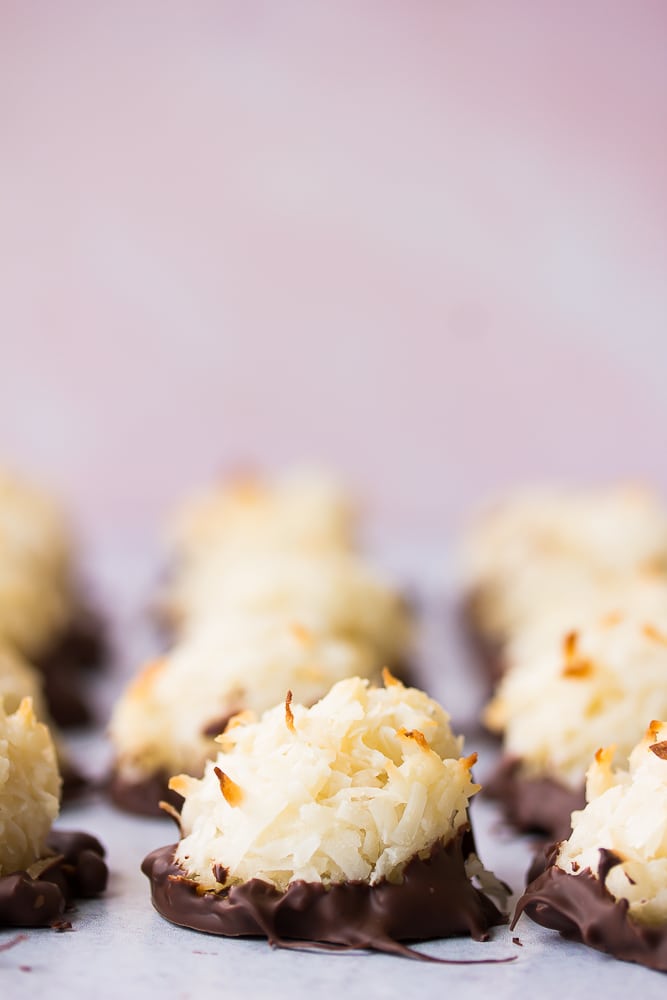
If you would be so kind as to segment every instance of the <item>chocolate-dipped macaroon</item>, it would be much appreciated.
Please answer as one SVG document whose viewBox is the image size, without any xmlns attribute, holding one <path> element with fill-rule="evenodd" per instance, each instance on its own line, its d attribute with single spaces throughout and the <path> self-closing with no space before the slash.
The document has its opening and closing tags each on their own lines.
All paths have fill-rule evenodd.
<svg viewBox="0 0 667 1000">
<path fill-rule="evenodd" d="M 613 767 L 614 746 L 598 751 L 587 775 L 586 808 L 574 814 L 571 836 L 551 850 L 546 869 L 531 882 L 518 903 L 514 920 L 524 913 L 542 925 L 559 931 L 565 938 L 576 940 L 621 959 L 667 972 L 667 722 L 653 721 L 642 740 L 630 754 L 628 770 Z"/>
<path fill-rule="evenodd" d="M 540 633 L 538 643 L 528 636 L 514 644 L 511 665 L 484 716 L 488 726 L 503 735 L 504 756 L 498 771 L 484 789 L 501 800 L 509 820 L 521 830 L 541 832 L 556 840 L 569 834 L 571 810 L 583 807 L 586 768 L 596 750 L 613 735 L 620 753 L 627 755 L 640 737 L 646 718 L 667 716 L 667 615 L 657 623 L 633 614 L 615 611 L 579 629 L 557 636 Z"/>
<path fill-rule="evenodd" d="M 96 896 L 106 887 L 107 873 L 103 848 L 95 838 L 85 834 L 52 831 L 52 824 L 58 814 L 61 783 L 53 744 L 47 727 L 36 720 L 30 698 L 25 698 L 15 712 L 7 714 L 0 699 L 0 926 L 25 927 L 47 926 L 59 920 L 74 898 Z"/>
<path fill-rule="evenodd" d="M 468 801 L 479 789 L 469 773 L 475 757 L 461 758 L 462 741 L 453 735 L 445 711 L 422 692 L 404 687 L 387 673 L 383 690 L 355 677 L 340 682 L 310 710 L 290 699 L 265 713 L 259 721 L 234 720 L 223 735 L 218 759 L 207 764 L 203 778 L 175 777 L 170 786 L 183 796 L 180 843 L 152 852 L 142 867 L 150 880 L 154 905 L 163 916 L 177 924 L 225 936 L 264 936 L 273 944 L 291 946 L 307 944 L 349 948 L 369 948 L 421 958 L 404 943 L 464 934 L 484 941 L 491 927 L 505 920 L 489 896 L 506 890 L 482 865 L 475 852 L 468 817 Z"/>
</svg>

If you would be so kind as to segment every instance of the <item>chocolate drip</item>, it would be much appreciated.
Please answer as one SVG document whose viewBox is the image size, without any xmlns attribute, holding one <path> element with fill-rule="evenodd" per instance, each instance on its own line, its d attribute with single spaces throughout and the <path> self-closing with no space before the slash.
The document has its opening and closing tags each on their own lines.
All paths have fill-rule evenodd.
<svg viewBox="0 0 667 1000">
<path fill-rule="evenodd" d="M 159 805 L 159 801 L 166 801 L 180 812 L 183 802 L 183 797 L 167 787 L 171 775 L 164 771 L 158 771 L 143 779 L 132 782 L 116 773 L 112 774 L 109 783 L 109 794 L 114 804 L 124 811 L 145 816 L 165 818 L 165 814 Z"/>
<path fill-rule="evenodd" d="M 52 831 L 47 843 L 47 849 L 52 857 L 37 877 L 33 877 L 23 870 L 0 877 L 0 926 L 32 927 L 47 926 L 58 920 L 75 898 L 89 898 L 99 895 L 106 887 L 108 871 L 104 858 L 105 852 L 99 841 L 88 834 L 77 832 Z"/>
<path fill-rule="evenodd" d="M 172 923 L 209 933 L 235 937 L 244 936 L 266 937 L 271 944 L 286 947 L 319 945 L 347 949 L 371 949 L 418 958 L 426 957 L 406 947 L 403 943 L 470 934 L 477 941 L 487 940 L 489 928 L 507 921 L 491 900 L 472 884 L 465 871 L 465 861 L 473 849 L 469 833 L 458 835 L 445 845 L 437 844 L 426 859 L 413 858 L 406 867 L 400 885 L 383 881 L 373 886 L 358 881 L 325 886 L 320 883 L 294 882 L 283 892 L 257 878 L 219 893 L 198 891 L 197 885 L 174 863 L 175 845 L 160 848 L 148 855 L 141 866 L 151 883 L 153 906 Z"/>
<path fill-rule="evenodd" d="M 493 776 L 484 786 L 484 794 L 501 802 L 507 820 L 521 832 L 534 833 L 547 836 L 551 839 L 567 839 L 571 830 L 570 818 L 572 811 L 582 809 L 585 804 L 584 786 L 574 791 L 551 777 L 528 777 L 522 771 L 523 765 L 519 759 L 506 756 L 501 761 Z"/>
<path fill-rule="evenodd" d="M 626 899 L 616 900 L 606 888 L 605 882 L 610 870 L 622 861 L 613 851 L 601 849 L 597 879 L 588 868 L 573 876 L 552 864 L 528 886 L 517 905 L 512 924 L 512 929 L 523 912 L 537 923 L 559 932 L 564 938 L 582 943 L 620 959 L 640 964 L 656 970 L 667 972 L 667 924 L 655 926 L 643 925 L 633 920 L 629 914 L 629 905 Z"/>
</svg>

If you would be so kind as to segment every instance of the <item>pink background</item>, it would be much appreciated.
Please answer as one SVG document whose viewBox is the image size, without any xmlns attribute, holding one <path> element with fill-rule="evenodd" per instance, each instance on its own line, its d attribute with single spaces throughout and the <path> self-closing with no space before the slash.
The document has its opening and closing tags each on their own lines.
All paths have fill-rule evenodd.
<svg viewBox="0 0 667 1000">
<path fill-rule="evenodd" d="M 386 2 L 36 3 L 4 0 L 0 5 L 0 443 L 2 456 L 59 487 L 92 537 L 151 533 L 161 512 L 190 486 L 239 461 L 280 463 L 312 457 L 333 464 L 358 484 L 384 531 L 436 538 L 473 502 L 506 483 L 532 477 L 647 477 L 666 487 L 667 237 L 667 4 L 646 2 Z"/>
</svg>

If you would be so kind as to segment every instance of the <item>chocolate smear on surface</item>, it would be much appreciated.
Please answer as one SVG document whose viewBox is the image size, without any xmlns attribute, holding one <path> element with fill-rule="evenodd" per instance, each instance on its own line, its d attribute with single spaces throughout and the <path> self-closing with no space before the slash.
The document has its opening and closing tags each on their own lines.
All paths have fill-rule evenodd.
<svg viewBox="0 0 667 1000">
<path fill-rule="evenodd" d="M 10 950 L 22 942 L 22 941 L 27 940 L 27 935 L 23 934 L 18 934 L 9 940 L 5 942 L 0 943 L 0 952 L 4 952 Z"/>
<path fill-rule="evenodd" d="M 567 873 L 554 864 L 559 844 L 552 848 L 552 864 L 531 882 L 518 902 L 512 924 L 512 930 L 523 912 L 538 924 L 557 931 L 566 939 L 579 942 L 623 960 L 640 964 L 655 970 L 667 972 L 667 924 L 653 925 L 640 924 L 630 917 L 628 900 L 616 900 L 606 888 L 605 882 L 610 870 L 622 861 L 613 851 L 601 849 L 597 878 L 588 868 L 575 875 Z"/>
<path fill-rule="evenodd" d="M 147 777 L 133 781 L 128 780 L 117 773 L 111 775 L 108 788 L 110 797 L 114 804 L 124 811 L 144 816 L 164 818 L 166 814 L 160 807 L 160 802 L 164 801 L 179 811 L 183 804 L 183 797 L 168 787 L 169 780 L 171 775 L 164 771 L 158 771 Z"/>
<path fill-rule="evenodd" d="M 53 926 L 63 923 L 62 915 L 76 898 L 93 898 L 103 892 L 107 885 L 108 871 L 104 858 L 105 850 L 94 836 L 78 832 L 52 831 L 46 844 L 50 855 L 43 860 L 39 875 L 35 878 L 25 871 L 19 871 L 0 877 L 0 926 L 32 927 Z"/>
<path fill-rule="evenodd" d="M 517 758 L 505 756 L 489 781 L 484 785 L 483 794 L 498 800 L 508 821 L 521 832 L 534 833 L 554 839 L 567 839 L 571 830 L 571 811 L 583 809 L 585 804 L 585 792 L 583 784 L 580 789 L 574 790 L 549 777 L 531 777 L 523 773 L 523 763 Z"/>
<path fill-rule="evenodd" d="M 288 948 L 371 949 L 418 959 L 432 960 L 403 943 L 466 935 L 480 941 L 487 940 L 489 928 L 507 922 L 494 903 L 470 882 L 465 870 L 465 861 L 473 849 L 469 831 L 453 838 L 449 843 L 436 845 L 426 859 L 413 858 L 406 867 L 400 885 L 383 881 L 373 886 L 360 882 L 325 884 L 294 881 L 284 892 L 257 878 L 218 893 L 204 892 L 174 862 L 176 844 L 160 848 L 146 857 L 141 868 L 150 880 L 153 905 L 163 917 L 178 925 L 213 934 L 235 937 L 266 937 L 271 944 Z"/>
</svg>

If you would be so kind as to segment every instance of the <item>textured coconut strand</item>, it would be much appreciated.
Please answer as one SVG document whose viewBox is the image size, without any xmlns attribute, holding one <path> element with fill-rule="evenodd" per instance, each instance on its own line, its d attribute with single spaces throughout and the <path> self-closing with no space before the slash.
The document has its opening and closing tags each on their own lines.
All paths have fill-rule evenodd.
<svg viewBox="0 0 667 1000">
<path fill-rule="evenodd" d="M 478 789 L 469 775 L 473 758 L 460 759 L 461 743 L 451 732 L 447 714 L 424 694 L 393 682 L 386 690 L 369 688 L 367 682 L 354 678 L 336 684 L 329 694 L 309 710 L 300 705 L 279 706 L 264 714 L 260 722 L 235 727 L 221 738 L 225 749 L 207 768 L 201 781 L 180 776 L 171 785 L 185 797 L 181 820 L 184 837 L 177 850 L 176 862 L 205 888 L 217 889 L 259 877 L 283 891 L 290 882 L 399 881 L 405 864 L 416 855 L 425 856 L 438 841 L 448 841 L 467 821 L 467 802 Z M 225 792 L 229 780 L 238 792 L 236 799 Z"/>
<path fill-rule="evenodd" d="M 599 852 L 602 847 L 618 856 L 621 863 L 611 868 L 604 884 L 615 898 L 628 900 L 630 916 L 638 922 L 649 924 L 667 924 L 667 722 L 652 722 L 644 738 L 632 752 L 627 770 L 612 768 L 614 747 L 599 751 L 587 774 L 587 805 L 583 811 L 573 813 L 573 833 L 561 846 L 556 863 L 562 870 L 574 875 L 587 869 L 596 875 L 599 865 Z"/>
<path fill-rule="evenodd" d="M 43 854 L 47 836 L 58 813 L 61 782 L 53 744 L 47 727 L 35 719 L 31 699 L 25 697 L 16 712 L 7 715 L 0 702 L 0 876 L 30 867 Z"/>
</svg>

